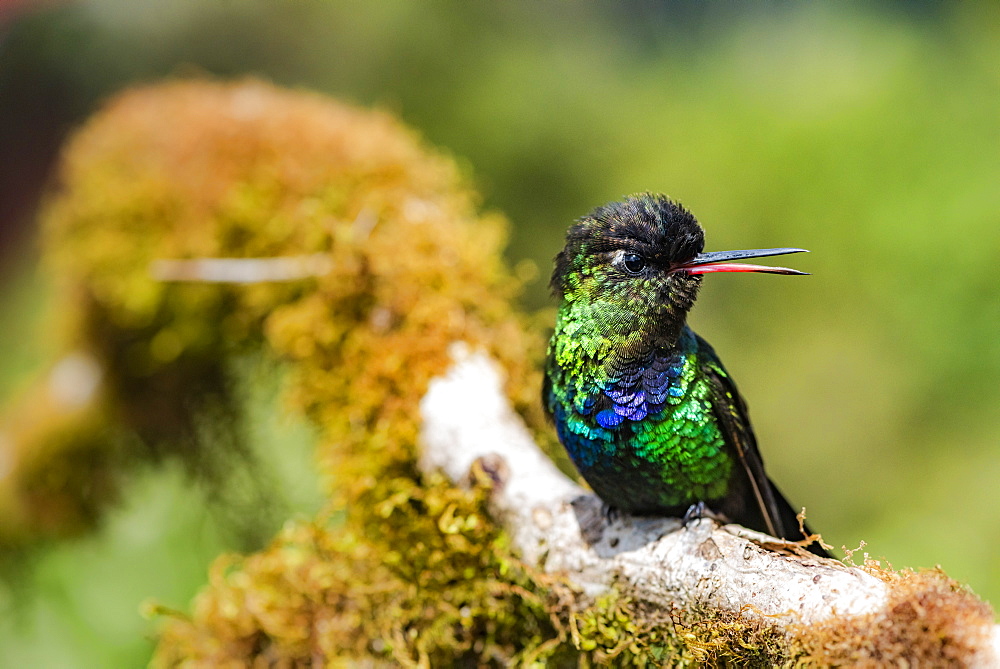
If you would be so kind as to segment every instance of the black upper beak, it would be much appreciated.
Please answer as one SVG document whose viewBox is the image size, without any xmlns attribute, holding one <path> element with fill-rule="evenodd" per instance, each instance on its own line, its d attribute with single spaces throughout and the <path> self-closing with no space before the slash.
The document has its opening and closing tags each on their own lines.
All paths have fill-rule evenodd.
<svg viewBox="0 0 1000 669">
<path fill-rule="evenodd" d="M 772 273 L 792 275 L 804 275 L 808 273 L 782 267 L 774 267 L 734 262 L 729 261 L 806 252 L 808 250 L 796 248 L 775 248 L 773 249 L 741 250 L 703 253 L 696 256 L 691 260 L 675 268 L 693 274 L 700 274 L 714 272 L 751 272 Z"/>
</svg>

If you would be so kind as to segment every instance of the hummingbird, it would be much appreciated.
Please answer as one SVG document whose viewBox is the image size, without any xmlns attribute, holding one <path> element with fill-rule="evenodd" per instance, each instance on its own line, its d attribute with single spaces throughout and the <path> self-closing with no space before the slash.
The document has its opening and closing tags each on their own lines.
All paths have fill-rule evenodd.
<svg viewBox="0 0 1000 669">
<path fill-rule="evenodd" d="M 597 208 L 569 228 L 564 249 L 556 256 L 550 287 L 560 302 L 555 328 L 548 347 L 542 400 L 562 443 L 581 475 L 609 508 L 635 514 L 695 517 L 710 514 L 774 536 L 796 541 L 803 538 L 795 511 L 767 477 L 748 416 L 747 406 L 712 347 L 685 324 L 705 274 L 715 272 L 758 272 L 791 275 L 806 274 L 793 269 L 747 264 L 741 260 L 803 252 L 796 247 L 704 253 L 704 231 L 694 216 L 680 204 L 661 194 L 640 193 Z M 815 544 L 809 549 L 822 556 L 829 555 Z"/>
</svg>

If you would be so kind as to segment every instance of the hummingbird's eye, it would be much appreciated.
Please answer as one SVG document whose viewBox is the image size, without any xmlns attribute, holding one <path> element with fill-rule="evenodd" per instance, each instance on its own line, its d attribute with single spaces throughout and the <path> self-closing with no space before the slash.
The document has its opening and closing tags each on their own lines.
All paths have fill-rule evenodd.
<svg viewBox="0 0 1000 669">
<path fill-rule="evenodd" d="M 632 253 L 628 253 L 622 256 L 622 265 L 626 271 L 632 274 L 639 274 L 646 268 L 646 260 L 640 255 Z"/>
</svg>

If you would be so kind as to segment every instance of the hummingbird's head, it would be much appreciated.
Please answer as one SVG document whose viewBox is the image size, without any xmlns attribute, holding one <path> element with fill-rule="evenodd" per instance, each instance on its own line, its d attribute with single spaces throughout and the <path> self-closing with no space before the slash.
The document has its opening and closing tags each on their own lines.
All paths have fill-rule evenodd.
<svg viewBox="0 0 1000 669">
<path fill-rule="evenodd" d="M 790 269 L 724 262 L 732 260 L 796 252 L 802 249 L 780 249 L 703 253 L 704 232 L 694 216 L 681 205 L 662 194 L 640 193 L 599 207 L 573 225 L 567 233 L 566 245 L 556 258 L 551 283 L 552 291 L 565 302 L 583 301 L 598 306 L 605 312 L 595 316 L 619 330 L 656 328 L 668 335 L 679 332 L 696 297 L 704 272 L 743 271 L 802 274 Z"/>
<path fill-rule="evenodd" d="M 704 232 L 694 216 L 679 204 L 662 195 L 641 193 L 599 207 L 581 219 L 568 230 L 565 248 L 556 258 L 551 284 L 554 293 L 565 300 L 596 300 L 635 308 L 637 312 L 647 312 L 671 305 L 683 313 L 693 304 L 701 280 L 700 276 L 673 270 L 699 255 L 704 246 Z"/>
</svg>

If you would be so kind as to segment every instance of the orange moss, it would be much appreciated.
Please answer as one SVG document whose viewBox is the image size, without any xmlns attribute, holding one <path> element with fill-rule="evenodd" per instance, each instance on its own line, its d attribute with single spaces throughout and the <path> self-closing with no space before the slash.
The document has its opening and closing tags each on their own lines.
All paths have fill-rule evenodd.
<svg viewBox="0 0 1000 669">
<path fill-rule="evenodd" d="M 183 81 L 129 91 L 114 99 L 73 137 L 63 156 L 56 189 L 43 215 L 47 265 L 59 280 L 61 300 L 57 309 L 67 346 L 95 356 L 103 368 L 110 411 L 93 408 L 111 430 L 121 420 L 138 435 L 124 461 L 180 456 L 192 472 L 222 484 L 230 453 L 201 441 L 195 420 L 200 407 L 229 418 L 235 431 L 240 421 L 225 360 L 235 352 L 264 347 L 301 363 L 293 401 L 329 429 L 321 459 L 328 474 L 337 468 L 345 481 L 362 480 L 336 462 L 345 437 L 368 448 L 380 442 L 404 449 L 392 456 L 405 459 L 416 429 L 397 422 L 434 372 L 443 368 L 447 342 L 460 338 L 490 348 L 512 371 L 511 391 L 523 411 L 541 424 L 535 393 L 538 377 L 532 363 L 542 349 L 508 308 L 517 286 L 499 260 L 507 226 L 501 218 L 476 212 L 476 198 L 452 160 L 423 146 L 415 136 L 387 114 L 354 109 L 314 94 L 285 92 L 256 80 L 226 85 L 203 81 Z M 207 257 L 279 257 L 324 254 L 334 262 L 330 274 L 294 281 L 237 285 L 157 282 L 150 272 L 156 260 Z M 59 450 L 44 447 L 46 426 L 62 420 L 39 420 L 38 440 L 18 444 L 18 450 L 37 452 L 37 469 L 60 469 Z M 109 481 L 122 462 L 98 459 Z M 375 425 L 394 434 L 368 434 Z M 63 452 L 78 451 L 69 439 Z M 397 375 L 406 369 L 405 388 Z"/>
<path fill-rule="evenodd" d="M 870 564 L 867 569 L 890 585 L 888 604 L 881 610 L 866 616 L 836 618 L 800 630 L 805 662 L 821 666 L 879 667 L 891 666 L 946 667 L 968 666 L 974 650 L 982 648 L 993 627 L 994 614 L 990 606 L 938 569 L 917 572 L 905 570 L 898 572 Z"/>
<path fill-rule="evenodd" d="M 64 281 L 71 340 L 98 352 L 109 365 L 123 403 L 136 405 L 157 375 L 195 378 L 233 350 L 260 343 L 263 334 L 279 354 L 301 362 L 296 401 L 326 426 L 340 421 L 341 428 L 393 424 L 397 404 L 412 407 L 430 375 L 444 367 L 447 343 L 460 339 L 488 347 L 508 365 L 524 410 L 537 414 L 531 388 L 537 379 L 529 361 L 541 350 L 538 338 L 529 336 L 509 305 L 517 286 L 500 261 L 506 222 L 476 213 L 476 197 L 450 159 L 431 151 L 387 114 L 356 110 L 313 94 L 282 92 L 263 83 L 178 82 L 124 93 L 81 129 L 67 149 L 60 174 L 61 194 L 53 199 L 44 217 L 50 267 Z M 331 273 L 302 281 L 231 286 L 199 283 L 164 284 L 149 275 L 153 261 L 164 258 L 293 256 L 317 253 L 327 254 L 334 263 Z"/>
<path fill-rule="evenodd" d="M 446 369 L 449 345 L 458 339 L 491 351 L 510 372 L 511 393 L 524 413 L 539 422 L 536 365 L 542 345 L 509 307 L 518 285 L 500 261 L 505 221 L 476 211 L 476 197 L 450 159 L 430 150 L 387 115 L 353 109 L 312 94 L 286 92 L 262 83 L 178 82 L 126 92 L 83 128 L 68 149 L 61 174 L 62 188 L 46 215 L 50 261 L 75 305 L 67 327 L 77 345 L 95 351 L 107 369 L 112 396 L 129 423 L 145 434 L 168 439 L 171 426 L 186 424 L 199 399 L 212 390 L 225 398 L 224 359 L 236 352 L 261 345 L 291 363 L 290 404 L 314 419 L 320 434 L 319 462 L 328 479 L 331 511 L 348 509 L 343 526 L 293 525 L 267 550 L 236 562 L 223 558 L 191 621 L 166 625 L 158 656 L 163 664 L 190 661 L 223 665 L 265 658 L 286 662 L 312 657 L 386 656 L 415 662 L 464 654 L 507 661 L 553 637 L 544 594 L 511 555 L 505 539 L 486 517 L 479 495 L 421 478 L 413 469 L 418 423 L 417 405 L 430 378 Z M 149 273 L 156 259 L 296 256 L 324 254 L 332 261 L 330 273 L 287 283 L 239 285 L 158 283 Z"/>
</svg>

